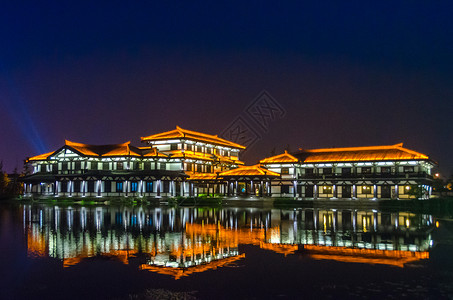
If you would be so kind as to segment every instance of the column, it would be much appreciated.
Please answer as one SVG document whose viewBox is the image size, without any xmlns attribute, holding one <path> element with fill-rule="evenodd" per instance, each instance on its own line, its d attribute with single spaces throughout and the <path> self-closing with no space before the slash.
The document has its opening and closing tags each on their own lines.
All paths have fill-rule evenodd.
<svg viewBox="0 0 453 300">
<path fill-rule="evenodd" d="M 264 183 L 263 180 L 261 180 L 259 188 L 259 191 L 260 195 L 258 196 L 263 197 L 263 193 L 264 195 L 263 191 L 263 187 Z"/>
<path fill-rule="evenodd" d="M 58 194 L 59 185 L 59 182 L 57 181 L 55 181 L 54 188 L 54 195 L 57 196 L 58 196 L 59 192 Z"/>
<path fill-rule="evenodd" d="M 160 197 L 161 195 L 161 181 L 160 179 L 156 181 L 156 193 L 157 197 Z"/>
<path fill-rule="evenodd" d="M 237 196 L 238 194 L 238 183 L 236 179 L 235 184 L 234 195 Z"/>
<path fill-rule="evenodd" d="M 353 184 L 352 189 L 353 189 L 353 193 L 352 198 L 355 199 L 357 198 L 357 189 L 356 184 Z"/>
<path fill-rule="evenodd" d="M 335 183 L 333 186 L 333 198 L 337 198 L 337 187 Z"/>
<path fill-rule="evenodd" d="M 186 183 L 187 182 L 183 181 L 181 183 L 181 191 L 180 192 L 182 197 L 184 197 L 184 186 Z"/>
<path fill-rule="evenodd" d="M 395 188 L 394 186 L 395 190 L 395 199 L 397 199 L 398 201 L 399 195 L 399 188 L 398 184 L 395 184 Z"/>
<path fill-rule="evenodd" d="M 373 195 L 374 199 L 377 199 L 377 194 L 378 196 L 377 190 L 377 186 L 375 183 L 373 186 Z"/>
<path fill-rule="evenodd" d="M 84 179 L 82 182 L 82 197 L 85 197 L 86 195 L 86 182 Z"/>
<path fill-rule="evenodd" d="M 293 197 L 295 197 L 296 199 L 297 195 L 297 183 L 294 179 L 293 184 Z"/>
<path fill-rule="evenodd" d="M 170 195 L 172 196 L 176 196 L 176 190 L 175 181 L 173 180 L 171 180 L 170 185 L 171 190 Z"/>
<path fill-rule="evenodd" d="M 316 199 L 318 198 L 318 185 L 316 184 L 314 184 L 313 198 Z"/>
<path fill-rule="evenodd" d="M 73 187 L 73 182 L 71 179 L 68 183 L 67 189 L 69 190 L 66 192 L 69 192 L 69 197 L 72 197 Z"/>
</svg>

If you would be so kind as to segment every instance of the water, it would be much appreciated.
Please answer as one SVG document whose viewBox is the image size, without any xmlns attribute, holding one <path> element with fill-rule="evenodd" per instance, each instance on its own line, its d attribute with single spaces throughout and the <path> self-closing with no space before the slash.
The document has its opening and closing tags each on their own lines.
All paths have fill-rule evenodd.
<svg viewBox="0 0 453 300">
<path fill-rule="evenodd" d="M 93 299 L 168 298 L 204 299 L 221 298 L 259 299 L 266 298 L 410 298 L 446 299 L 453 297 L 453 222 L 430 215 L 398 211 L 391 212 L 372 210 L 309 208 L 287 210 L 247 208 L 159 208 L 143 206 L 80 206 L 5 204 L 0 206 L 1 299 Z"/>
</svg>

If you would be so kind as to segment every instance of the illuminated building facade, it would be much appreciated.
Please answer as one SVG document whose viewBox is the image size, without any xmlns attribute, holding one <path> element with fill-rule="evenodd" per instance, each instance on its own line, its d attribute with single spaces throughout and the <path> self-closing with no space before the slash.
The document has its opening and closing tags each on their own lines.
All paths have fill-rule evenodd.
<svg viewBox="0 0 453 300">
<path fill-rule="evenodd" d="M 210 135 L 187 130 L 178 127 L 174 130 L 142 138 L 142 142 L 149 145 L 142 147 L 135 147 L 127 143 L 112 145 L 91 145 L 65 141 L 65 145 L 55 151 L 29 158 L 27 162 L 31 169 L 33 174 L 24 179 L 24 187 L 25 195 L 52 197 L 150 197 L 175 196 L 193 196 L 202 193 L 204 188 L 202 184 L 194 186 L 193 182 L 188 180 L 190 176 L 211 176 L 216 173 L 243 165 L 239 158 L 239 151 L 246 147 L 228 141 L 214 135 Z"/>
<path fill-rule="evenodd" d="M 406 148 L 401 144 L 383 146 L 313 149 L 301 149 L 297 152 L 291 154 L 287 152 L 261 160 L 260 164 L 270 170 L 281 174 L 281 179 L 272 182 L 272 193 L 277 195 L 314 199 L 322 198 L 369 199 L 404 199 L 415 198 L 426 199 L 431 196 L 433 178 L 431 172 L 436 163 L 426 155 Z"/>
<path fill-rule="evenodd" d="M 177 127 L 173 130 L 140 138 L 147 146 L 135 147 L 128 142 L 114 145 L 90 145 L 66 141 L 64 146 L 53 152 L 31 157 L 26 161 L 34 173 L 24 178 L 24 196 L 45 197 L 138 197 L 215 196 L 291 197 L 302 199 L 404 199 L 415 198 L 426 199 L 431 196 L 432 186 L 431 169 L 436 165 L 427 155 L 405 148 L 400 144 L 385 146 L 338 148 L 302 150 L 294 153 L 285 153 L 263 159 L 257 165 L 245 167 L 238 154 L 246 147 L 215 136 Z"/>
</svg>

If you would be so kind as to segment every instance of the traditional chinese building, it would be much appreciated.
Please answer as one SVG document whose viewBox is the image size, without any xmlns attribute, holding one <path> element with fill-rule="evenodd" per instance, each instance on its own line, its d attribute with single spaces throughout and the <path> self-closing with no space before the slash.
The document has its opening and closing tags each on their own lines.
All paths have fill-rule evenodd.
<svg viewBox="0 0 453 300">
<path fill-rule="evenodd" d="M 375 199 L 383 198 L 388 199 L 430 198 L 432 190 L 432 180 L 431 169 L 437 164 L 426 155 L 406 148 L 401 144 L 382 146 L 314 149 L 301 149 L 297 152 L 291 154 L 287 152 L 261 160 L 261 165 L 272 171 L 281 173 L 281 178 L 272 182 L 271 192 L 275 195 L 314 199 L 321 198 L 345 198 L 356 199 L 360 198 Z"/>
<path fill-rule="evenodd" d="M 178 126 L 173 130 L 140 138 L 145 147 L 134 147 L 129 142 L 111 145 L 91 145 L 66 141 L 64 145 L 55 151 L 29 158 L 26 162 L 33 173 L 23 179 L 25 196 L 44 197 L 162 197 L 214 195 L 221 196 L 290 197 L 303 199 L 336 198 L 402 199 L 415 198 L 429 198 L 431 194 L 431 170 L 435 163 L 427 155 L 405 148 L 400 144 L 388 146 L 339 148 L 301 150 L 295 153 L 284 153 L 261 160 L 259 165 L 245 166 L 238 156 L 245 147 L 217 136 L 184 129 Z"/>
</svg>

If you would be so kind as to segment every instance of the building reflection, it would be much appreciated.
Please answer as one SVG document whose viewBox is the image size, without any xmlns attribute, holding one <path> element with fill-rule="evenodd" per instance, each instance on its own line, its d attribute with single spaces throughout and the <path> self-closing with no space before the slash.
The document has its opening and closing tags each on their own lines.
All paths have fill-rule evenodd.
<svg viewBox="0 0 453 300">
<path fill-rule="evenodd" d="M 140 206 L 126 207 L 102 206 L 81 206 L 67 207 L 36 205 L 25 205 L 23 209 L 24 230 L 27 238 L 28 255 L 32 257 L 49 257 L 60 259 L 65 268 L 80 263 L 86 258 L 101 256 L 121 261 L 125 264 L 134 264 L 140 269 L 170 275 L 177 279 L 195 273 L 230 265 L 241 260 L 246 255 L 239 251 L 239 245 L 252 245 L 286 255 L 293 254 L 306 255 L 312 258 L 349 262 L 392 265 L 402 267 L 407 263 L 429 258 L 429 250 L 432 246 L 431 233 L 434 227 L 432 216 L 402 212 L 382 212 L 374 210 L 328 209 L 265 210 L 248 208 L 244 209 L 231 208 L 219 209 L 187 208 L 149 208 Z"/>
</svg>

